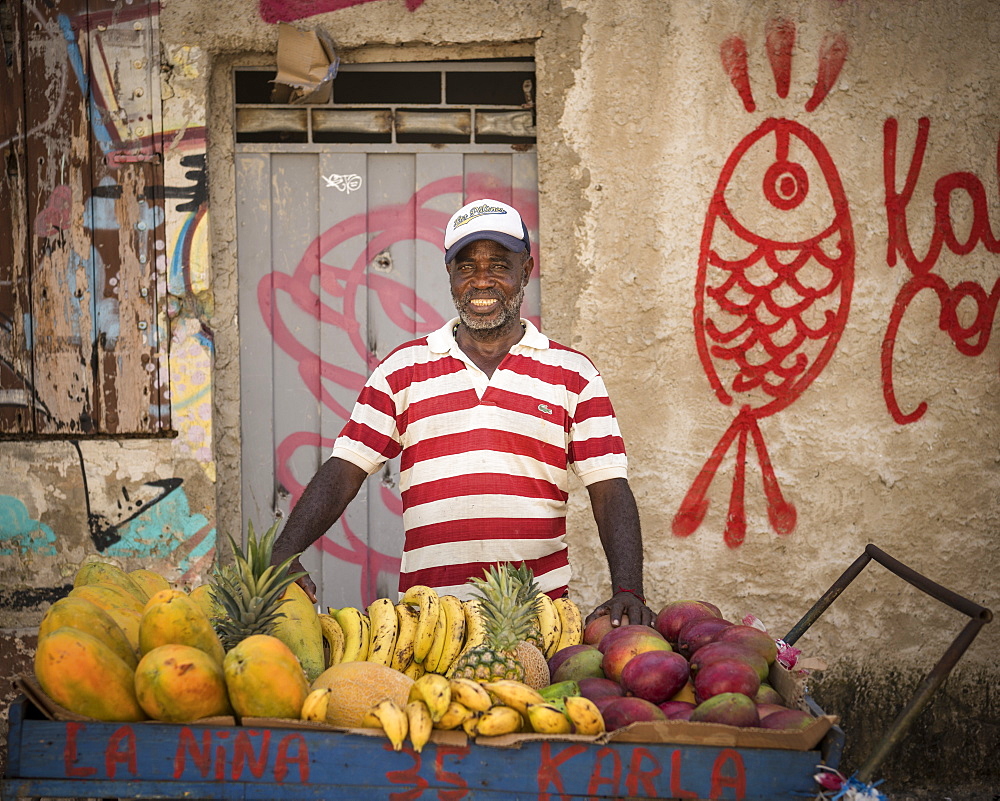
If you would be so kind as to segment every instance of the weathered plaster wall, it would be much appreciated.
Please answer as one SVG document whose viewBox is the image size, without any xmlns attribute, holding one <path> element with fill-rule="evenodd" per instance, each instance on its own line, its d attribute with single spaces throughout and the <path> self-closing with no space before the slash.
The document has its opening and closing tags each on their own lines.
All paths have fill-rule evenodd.
<svg viewBox="0 0 1000 801">
<path fill-rule="evenodd" d="M 996 319 L 1000 210 L 997 164 L 1000 110 L 993 88 L 1000 69 L 1000 17 L 989 0 L 897 3 L 686 1 L 470 2 L 377 0 L 298 21 L 330 32 L 346 60 L 400 60 L 502 55 L 506 46 L 533 47 L 537 68 L 544 327 L 553 338 L 585 351 L 603 370 L 621 420 L 644 529 L 647 595 L 654 608 L 677 597 L 705 597 L 734 618 L 751 611 L 781 634 L 872 541 L 914 569 L 986 607 L 999 608 L 997 533 L 1000 529 L 1000 416 Z M 700 526 L 680 537 L 678 516 L 685 498 L 742 404 L 759 411 L 767 400 L 758 390 L 723 404 L 709 381 L 720 363 L 699 355 L 698 342 L 713 344 L 699 310 L 714 313 L 698 282 L 713 194 L 731 154 L 768 118 L 789 119 L 813 131 L 823 147 L 792 152 L 811 167 L 808 201 L 788 215 L 776 214 L 759 180 L 768 159 L 745 160 L 753 180 L 737 172 L 725 198 L 759 244 L 802 240 L 849 214 L 853 259 L 839 272 L 839 291 L 825 297 L 840 338 L 826 356 L 803 347 L 810 364 L 826 361 L 809 382 L 776 393 L 785 406 L 748 422 L 746 455 L 723 448 Z M 209 331 L 214 362 L 194 386 L 215 392 L 215 405 L 194 404 L 211 432 L 213 475 L 191 468 L 174 443 L 84 444 L 104 476 L 183 476 L 197 498 L 192 508 L 228 532 L 239 528 L 238 341 L 229 71 L 234 63 L 269 63 L 276 45 L 276 29 L 244 0 L 162 2 L 163 88 L 187 126 L 207 128 L 211 221 L 201 221 L 203 258 L 195 272 L 212 292 L 180 294 L 191 338 Z M 821 704 L 845 717 L 850 759 L 864 759 L 875 738 L 964 623 L 961 616 L 917 593 L 876 565 L 870 566 L 799 643 L 832 665 L 815 683 Z M 987 625 L 911 737 L 884 769 L 896 785 L 990 783 L 997 770 L 987 744 L 997 741 L 996 658 L 1000 628 Z M 0 449 L 0 468 L 27 473 L 14 496 L 43 508 L 76 485 L 63 479 L 79 464 L 64 444 Z M 582 491 L 575 493 L 571 518 L 573 595 L 591 606 L 609 594 L 604 562 Z M 83 518 L 55 528 L 60 557 L 3 563 L 19 586 L 58 586 L 86 545 Z M 780 97 L 765 44 L 776 19 L 794 32 L 786 97 Z M 765 444 L 777 487 L 796 512 L 794 520 L 773 501 L 779 525 L 770 520 L 754 430 Z M 743 41 L 754 111 L 747 110 L 719 55 L 736 53 Z M 742 544 L 724 539 L 734 475 L 745 468 L 745 494 L 731 517 L 746 520 Z M 823 197 L 822 165 L 837 172 L 844 194 Z M 830 91 L 814 109 L 805 111 L 820 75 L 831 78 Z M 913 197 L 887 211 L 886 193 L 901 192 L 909 172 Z M 926 154 L 914 162 L 921 119 L 927 119 Z M 957 321 L 941 329 L 941 307 L 957 305 Z M 168 220 L 168 238 L 179 236 L 183 220 Z M 739 315 L 715 313 L 715 321 L 735 325 Z M 177 153 L 168 157 L 167 172 L 182 169 Z M 949 230 L 969 252 L 942 241 Z M 928 405 L 920 419 L 907 418 L 923 401 Z"/>
</svg>

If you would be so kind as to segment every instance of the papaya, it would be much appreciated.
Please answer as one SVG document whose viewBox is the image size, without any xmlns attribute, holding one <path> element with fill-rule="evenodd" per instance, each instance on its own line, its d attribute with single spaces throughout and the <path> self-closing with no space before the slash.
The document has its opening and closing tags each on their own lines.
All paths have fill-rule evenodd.
<svg viewBox="0 0 1000 801">
<path fill-rule="evenodd" d="M 75 597 L 83 597 L 106 610 L 113 606 L 131 609 L 141 614 L 147 600 L 141 600 L 118 585 L 101 582 L 95 582 L 74 587 L 68 595 Z"/>
<path fill-rule="evenodd" d="M 171 590 L 157 593 L 146 607 L 142 615 L 139 630 L 139 652 L 143 655 L 162 645 L 173 644 L 182 644 L 201 649 L 221 666 L 225 653 L 223 647 L 211 623 L 198 606 L 185 593 Z"/>
<path fill-rule="evenodd" d="M 84 563 L 78 570 L 74 578 L 74 588 L 90 584 L 109 584 L 117 586 L 126 591 L 144 604 L 148 598 L 148 594 L 127 572 L 112 563 L 99 561 L 90 561 Z"/>
<path fill-rule="evenodd" d="M 96 637 L 78 629 L 64 626 L 50 632 L 38 642 L 34 662 L 34 673 L 41 687 L 56 703 L 77 714 L 103 721 L 132 722 L 146 719 L 146 715 L 136 698 L 133 669 Z"/>
<path fill-rule="evenodd" d="M 241 641 L 226 654 L 223 665 L 227 688 L 233 709 L 241 717 L 269 717 L 298 719 L 309 688 L 309 683 L 298 659 L 288 646 L 277 637 L 261 634 L 248 637 Z"/>
<path fill-rule="evenodd" d="M 111 585 L 91 584 L 78 587 L 71 590 L 67 597 L 82 598 L 89 601 L 107 612 L 123 631 L 135 651 L 138 653 L 139 647 L 138 635 L 142 609 L 138 601 L 131 602 L 126 598 L 127 594 Z"/>
<path fill-rule="evenodd" d="M 67 597 L 55 601 L 46 612 L 39 626 L 38 638 L 42 639 L 51 632 L 64 626 L 81 630 L 95 637 L 106 645 L 132 669 L 136 667 L 138 661 L 135 649 L 122 629 L 107 612 L 86 599 Z"/>
<path fill-rule="evenodd" d="M 170 589 L 171 585 L 165 577 L 149 569 L 138 569 L 129 572 L 129 576 L 145 591 L 147 597 L 151 597 L 157 592 L 164 589 Z"/>
<path fill-rule="evenodd" d="M 187 597 L 187 593 L 180 589 L 174 588 L 170 588 L 158 591 L 151 596 L 143 608 L 143 613 L 152 606 L 176 598 Z"/>
<path fill-rule="evenodd" d="M 211 593 L 211 585 L 207 584 L 203 584 L 196 587 L 189 593 L 189 597 L 198 604 L 199 607 L 209 620 L 222 615 L 223 610 L 216 602 Z"/>
<path fill-rule="evenodd" d="M 282 596 L 283 602 L 278 606 L 279 615 L 272 633 L 287 645 L 299 660 L 310 683 L 326 669 L 323 634 L 319 614 L 305 592 L 297 583 L 293 582 L 287 588 Z"/>
<path fill-rule="evenodd" d="M 135 690 L 139 704 L 149 717 L 163 722 L 184 723 L 207 717 L 232 714 L 221 664 L 202 650 L 188 645 L 175 643 L 158 646 L 146 653 L 139 662 L 135 672 Z"/>
</svg>

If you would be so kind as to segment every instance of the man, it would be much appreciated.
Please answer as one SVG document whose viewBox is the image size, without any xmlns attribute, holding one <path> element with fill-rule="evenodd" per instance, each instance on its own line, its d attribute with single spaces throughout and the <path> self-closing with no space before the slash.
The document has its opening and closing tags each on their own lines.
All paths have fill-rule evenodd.
<svg viewBox="0 0 1000 801">
<path fill-rule="evenodd" d="M 612 580 L 613 596 L 587 618 L 609 613 L 617 626 L 626 614 L 630 622 L 652 623 L 653 614 L 643 601 L 642 546 L 638 512 L 627 478 L 627 460 L 615 416 L 600 374 L 587 357 L 551 341 L 519 316 L 524 291 L 533 269 L 528 232 L 515 208 L 488 198 L 467 204 L 451 218 L 444 234 L 445 262 L 459 317 L 427 336 L 400 346 L 381 362 L 366 384 L 328 460 L 320 468 L 293 509 L 274 547 L 274 563 L 305 550 L 337 520 L 367 478 L 398 454 L 405 535 L 399 590 L 421 583 L 441 592 L 467 598 L 469 577 L 482 577 L 484 568 L 498 562 L 528 563 L 542 590 L 556 596 L 565 593 L 571 575 L 564 538 L 570 466 L 587 487 Z M 315 585 L 308 576 L 299 581 L 315 601 Z"/>
</svg>

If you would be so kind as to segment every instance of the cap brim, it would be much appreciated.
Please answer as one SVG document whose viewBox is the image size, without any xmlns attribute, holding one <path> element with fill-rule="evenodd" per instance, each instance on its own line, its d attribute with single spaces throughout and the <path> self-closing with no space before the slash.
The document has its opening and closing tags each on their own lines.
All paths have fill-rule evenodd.
<svg viewBox="0 0 1000 801">
<path fill-rule="evenodd" d="M 457 257 L 462 249 L 472 242 L 479 240 L 490 240 L 499 243 L 507 250 L 518 253 L 524 252 L 528 244 L 523 240 L 501 232 L 491 231 L 478 231 L 466 235 L 455 242 L 445 253 L 445 264 L 450 263 Z"/>
</svg>

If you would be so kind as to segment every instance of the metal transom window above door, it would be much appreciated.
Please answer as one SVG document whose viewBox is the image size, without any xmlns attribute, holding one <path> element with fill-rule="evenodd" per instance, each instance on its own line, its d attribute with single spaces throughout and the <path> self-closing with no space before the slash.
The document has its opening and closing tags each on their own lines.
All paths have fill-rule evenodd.
<svg viewBox="0 0 1000 801">
<path fill-rule="evenodd" d="M 331 102 L 320 105 L 292 105 L 271 103 L 273 70 L 245 69 L 235 72 L 236 136 L 237 143 L 478 144 L 533 145 L 535 141 L 534 62 L 521 61 L 351 65 L 342 67 L 334 81 Z"/>
<path fill-rule="evenodd" d="M 537 169 L 534 139 L 534 64 L 529 60 L 512 61 L 342 65 L 335 80 L 331 102 L 320 106 L 270 104 L 272 68 L 243 68 L 235 72 L 235 138 L 241 397 L 243 521 L 261 531 L 277 515 L 286 515 L 331 449 L 360 391 L 377 362 L 403 342 L 425 335 L 456 316 L 443 261 L 443 231 L 452 213 L 470 199 L 491 198 L 517 206 L 529 227 L 536 270 L 526 291 L 522 314 L 540 325 Z M 377 597 L 395 597 L 403 540 L 398 458 L 370 478 L 343 518 L 304 555 L 303 562 L 317 583 L 322 607 L 366 604 Z"/>
</svg>

